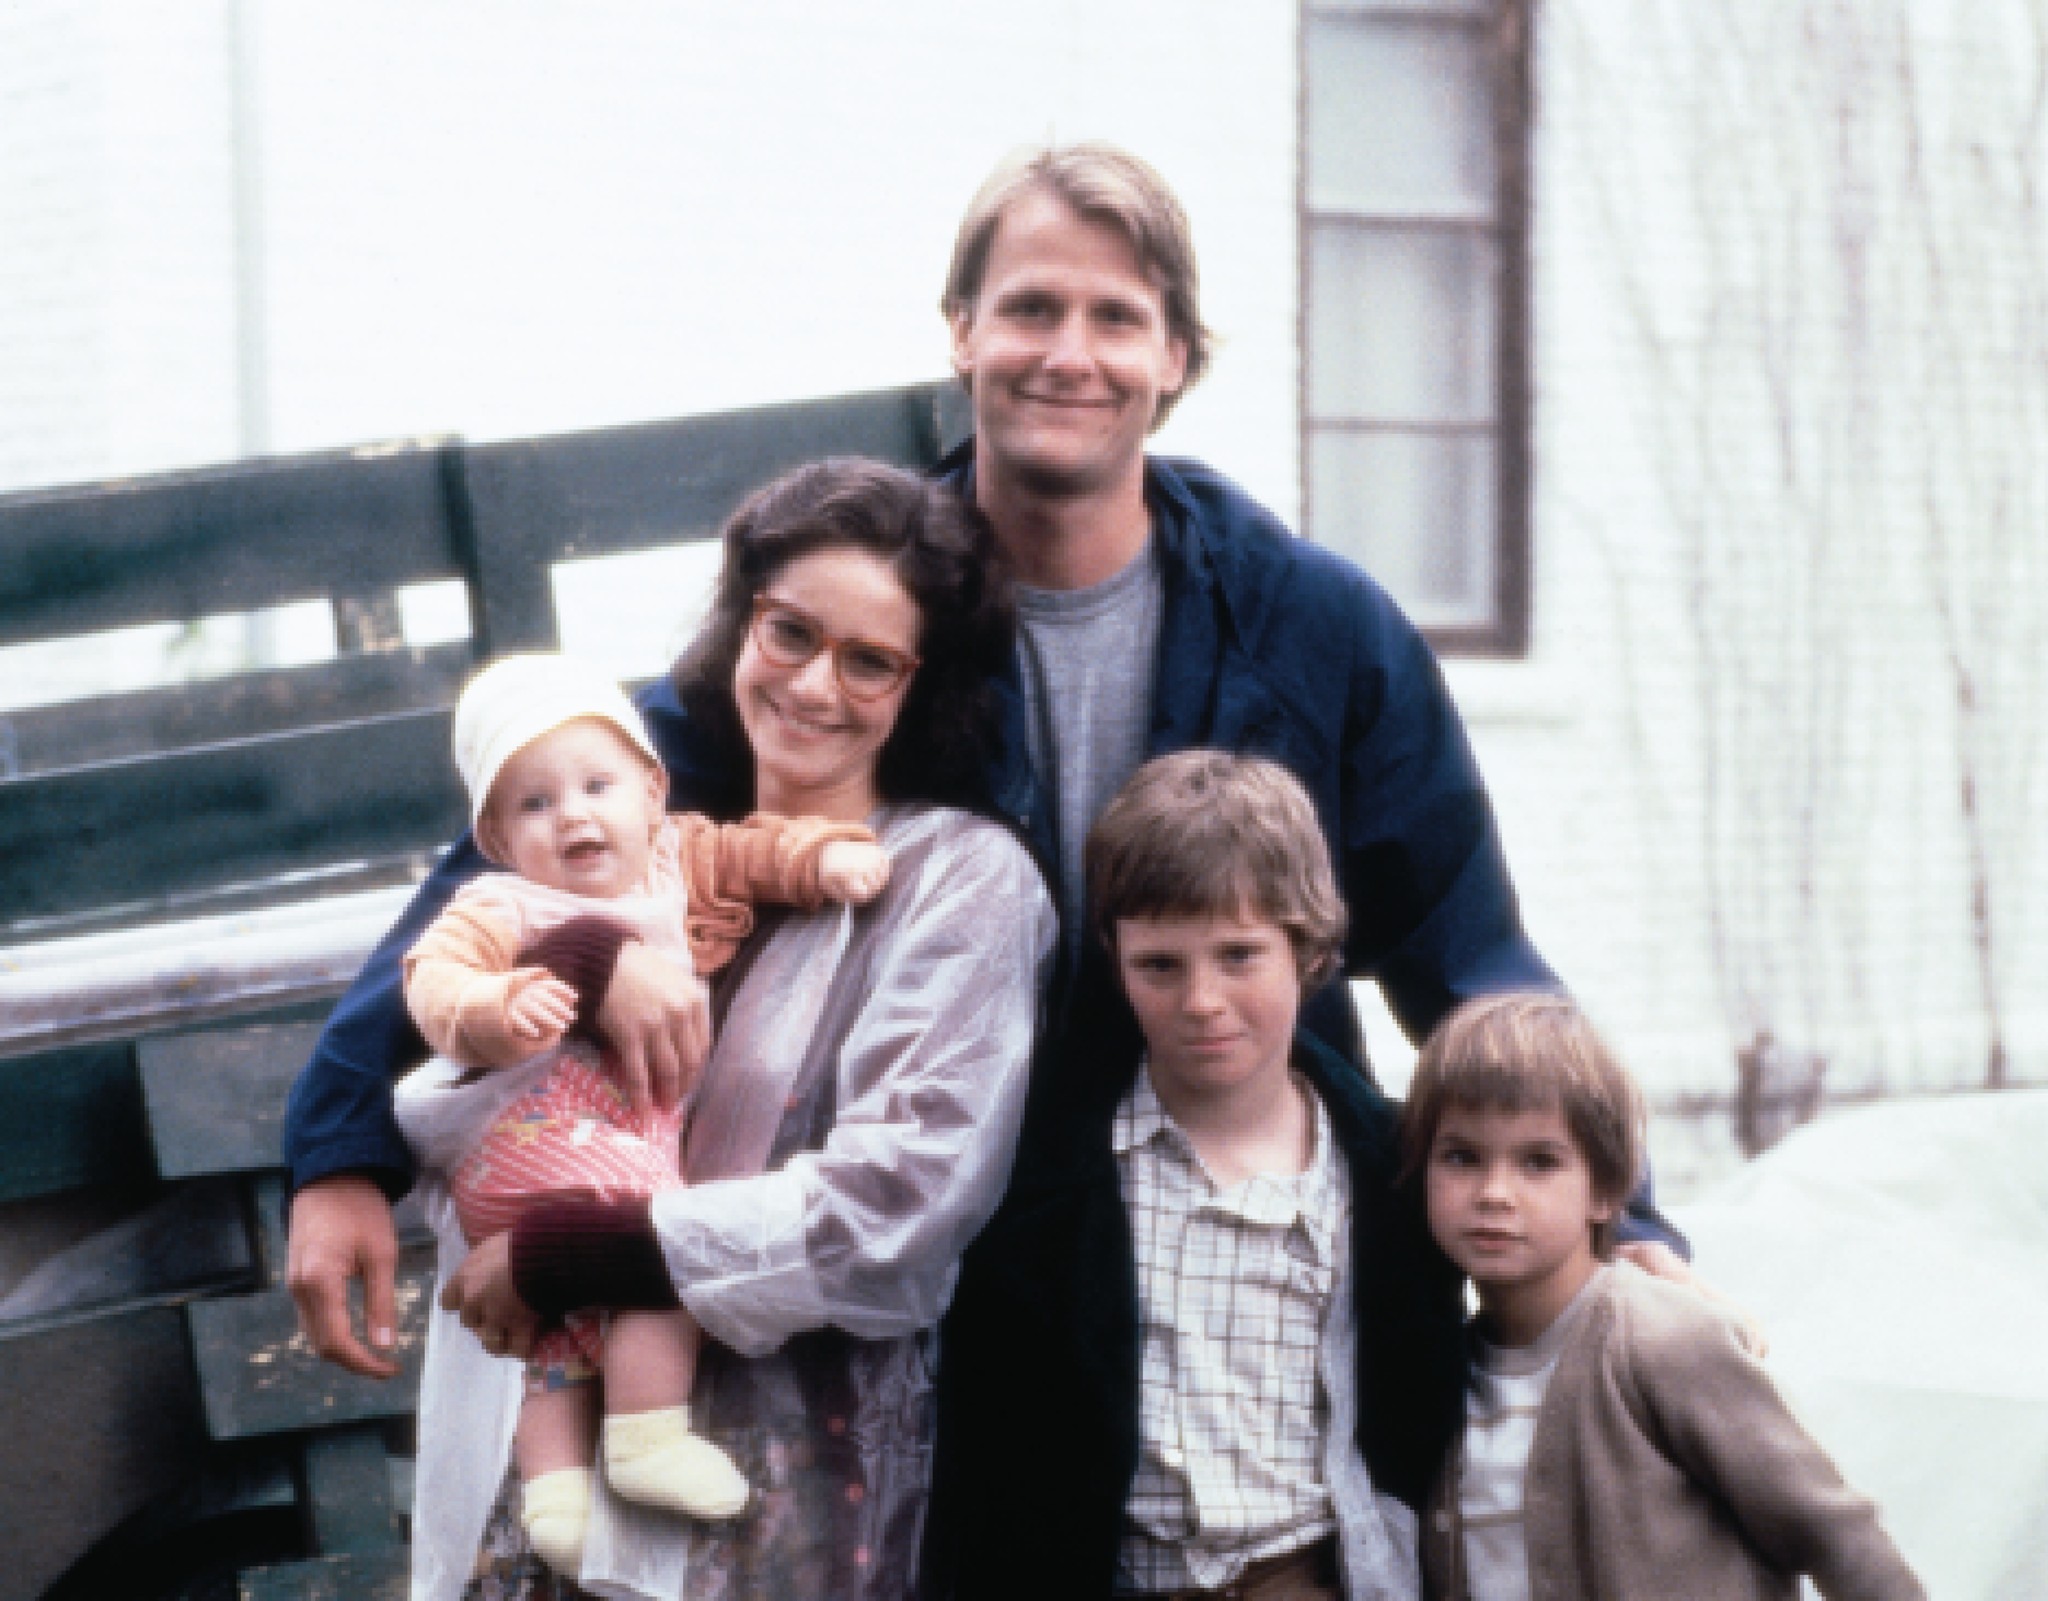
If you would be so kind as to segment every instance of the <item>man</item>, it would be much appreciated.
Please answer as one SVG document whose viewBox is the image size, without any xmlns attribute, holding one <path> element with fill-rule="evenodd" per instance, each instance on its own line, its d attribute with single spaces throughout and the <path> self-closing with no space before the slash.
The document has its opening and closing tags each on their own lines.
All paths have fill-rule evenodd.
<svg viewBox="0 0 2048 1601">
<path fill-rule="evenodd" d="M 1210 335 L 1200 320 L 1195 260 L 1185 215 L 1160 178 L 1135 157 L 1097 145 L 1043 152 L 1000 168 L 968 208 L 943 297 L 956 368 L 973 398 L 977 437 L 941 469 L 989 515 L 1020 579 L 1024 642 L 1020 672 L 1030 766 L 1009 793 L 1057 874 L 1068 929 L 1080 930 L 1079 847 L 1095 815 L 1145 756 L 1205 744 L 1278 758 L 1308 784 L 1329 837 L 1353 922 L 1347 970 L 1379 979 L 1404 1026 L 1419 1039 L 1456 1000 L 1483 990 L 1557 983 L 1523 934 L 1481 781 L 1430 650 L 1380 589 L 1349 563 L 1299 540 L 1222 476 L 1197 463 L 1147 460 L 1142 442 L 1208 365 Z M 1358 1055 L 1347 990 L 1337 985 L 1318 998 L 1317 1029 Z"/>
<path fill-rule="evenodd" d="M 1156 172 L 1121 150 L 1089 145 L 1038 152 L 999 167 L 968 207 L 942 297 L 956 370 L 972 396 L 976 436 L 939 470 L 989 516 L 1020 581 L 1021 648 L 1007 695 L 1012 734 L 989 777 L 988 804 L 1025 831 L 1055 887 L 1069 938 L 1046 1064 L 1068 1031 L 1115 1008 L 1106 966 L 1081 940 L 1080 848 L 1095 815 L 1146 756 L 1203 744 L 1272 757 L 1295 771 L 1314 797 L 1351 916 L 1345 973 L 1378 979 L 1403 1027 L 1418 1040 L 1458 1001 L 1480 992 L 1557 983 L 1524 935 L 1483 785 L 1431 650 L 1372 580 L 1336 556 L 1299 540 L 1228 481 L 1200 464 L 1147 459 L 1144 441 L 1209 363 L 1191 237 L 1183 211 Z M 285 1143 L 293 1181 L 290 1282 L 315 1350 L 362 1374 L 390 1375 L 395 1248 L 388 1199 L 410 1183 L 410 1163 L 390 1118 L 389 1078 L 422 1051 L 397 993 L 397 959 L 457 883 L 482 866 L 469 841 L 452 851 L 340 1004 L 292 1098 Z M 708 1035 L 701 989 L 627 948 L 599 1019 L 635 1092 L 669 1104 L 702 1057 Z M 658 683 L 642 699 L 680 804 L 702 806 L 709 786 L 672 696 Z M 1357 1062 L 1363 1050 L 1347 986 L 1330 984 L 1304 1008 L 1303 1023 Z M 367 1345 L 351 1326 L 346 1289 L 364 1283 Z"/>
</svg>

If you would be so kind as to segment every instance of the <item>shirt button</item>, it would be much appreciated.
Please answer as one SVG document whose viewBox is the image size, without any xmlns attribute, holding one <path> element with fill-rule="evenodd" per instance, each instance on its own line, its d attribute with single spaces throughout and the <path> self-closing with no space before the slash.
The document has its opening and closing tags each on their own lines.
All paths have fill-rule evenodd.
<svg viewBox="0 0 2048 1601">
<path fill-rule="evenodd" d="M 1160 1456 L 1162 1462 L 1165 1466 L 1177 1470 L 1183 1467 L 1185 1463 L 1185 1453 L 1181 1448 L 1174 1446 L 1166 1446 L 1161 1449 Z"/>
</svg>

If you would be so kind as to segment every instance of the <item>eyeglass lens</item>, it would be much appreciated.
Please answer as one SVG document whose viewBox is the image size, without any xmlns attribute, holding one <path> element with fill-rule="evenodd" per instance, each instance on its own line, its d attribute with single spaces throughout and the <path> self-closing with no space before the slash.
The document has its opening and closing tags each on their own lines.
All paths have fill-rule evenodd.
<svg viewBox="0 0 2048 1601">
<path fill-rule="evenodd" d="M 885 648 L 857 640 L 830 642 L 818 624 L 803 614 L 780 604 L 764 603 L 758 615 L 760 643 L 765 653 L 783 667 L 802 667 L 831 642 L 836 670 L 847 691 L 855 695 L 878 695 L 889 691 L 907 674 L 908 664 Z"/>
</svg>

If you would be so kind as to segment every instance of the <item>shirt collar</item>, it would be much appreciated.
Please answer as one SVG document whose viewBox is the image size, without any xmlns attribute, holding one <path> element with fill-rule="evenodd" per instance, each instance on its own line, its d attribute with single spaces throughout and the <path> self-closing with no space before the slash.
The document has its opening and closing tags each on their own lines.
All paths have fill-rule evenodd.
<svg viewBox="0 0 2048 1601">
<path fill-rule="evenodd" d="M 1113 1124 L 1111 1140 L 1113 1153 L 1120 1156 L 1165 1134 L 1186 1145 L 1185 1137 L 1167 1114 L 1151 1082 L 1147 1062 L 1141 1060 L 1133 1085 L 1120 1104 Z"/>
<path fill-rule="evenodd" d="M 1311 1085 L 1308 1093 L 1313 1115 L 1313 1151 L 1308 1166 L 1292 1179 L 1259 1174 L 1224 1192 L 1232 1197 L 1229 1209 L 1253 1222 L 1278 1228 L 1299 1222 L 1321 1261 L 1332 1261 L 1336 1249 L 1338 1214 L 1345 1196 L 1334 1152 L 1334 1136 L 1326 1109 Z M 1118 1108 L 1111 1130 L 1112 1153 L 1120 1157 L 1145 1146 L 1162 1142 L 1198 1171 L 1201 1165 L 1192 1143 L 1161 1104 L 1143 1062 L 1134 1082 Z"/>
</svg>

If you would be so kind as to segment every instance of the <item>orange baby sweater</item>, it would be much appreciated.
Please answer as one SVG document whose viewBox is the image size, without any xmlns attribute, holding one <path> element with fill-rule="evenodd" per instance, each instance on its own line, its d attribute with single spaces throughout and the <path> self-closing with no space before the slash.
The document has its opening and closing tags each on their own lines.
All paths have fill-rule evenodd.
<svg viewBox="0 0 2048 1601">
<path fill-rule="evenodd" d="M 623 896 L 599 899 L 553 889 L 507 872 L 490 872 L 464 886 L 416 942 L 403 961 L 406 1003 L 432 1050 L 468 1067 L 507 1067 L 534 1054 L 534 1043 L 513 1033 L 505 1012 L 513 988 L 508 978 L 536 937 L 573 918 L 597 916 L 621 923 L 636 937 L 703 975 L 726 964 L 754 927 L 754 905 L 764 902 L 814 911 L 822 902 L 820 863 L 824 846 L 837 842 L 875 843 L 873 834 L 861 825 L 760 813 L 728 825 L 693 812 L 668 817 L 657 836 L 646 880 Z"/>
</svg>

